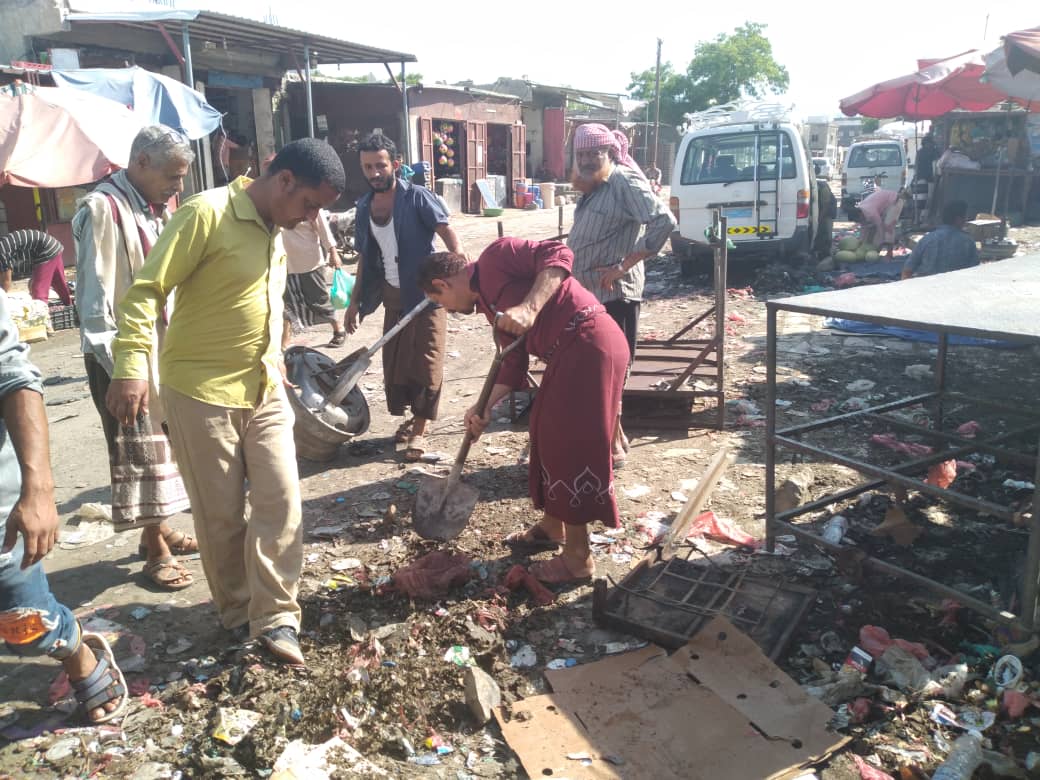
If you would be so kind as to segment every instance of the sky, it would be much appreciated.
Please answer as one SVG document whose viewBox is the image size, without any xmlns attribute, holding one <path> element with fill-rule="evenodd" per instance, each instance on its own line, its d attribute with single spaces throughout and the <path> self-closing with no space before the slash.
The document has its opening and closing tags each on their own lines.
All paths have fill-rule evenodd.
<svg viewBox="0 0 1040 780">
<path fill-rule="evenodd" d="M 627 93 L 631 72 L 654 67 L 657 39 L 662 38 L 662 59 L 681 69 L 692 59 L 696 45 L 751 20 L 765 24 L 776 60 L 790 71 L 790 89 L 778 102 L 794 106 L 793 118 L 839 114 L 838 101 L 877 82 L 915 71 L 917 58 L 943 58 L 977 47 L 988 51 L 1000 45 L 1000 35 L 1040 24 L 1040 11 L 1023 0 L 991 0 L 983 4 L 949 3 L 940 14 L 935 3 L 878 3 L 857 7 L 852 3 L 818 3 L 819 12 L 810 11 L 815 4 L 752 0 L 732 4 L 656 3 L 603 3 L 599 12 L 591 4 L 558 0 L 493 3 L 437 3 L 400 0 L 383 6 L 339 0 L 178 0 L 177 5 L 259 18 L 270 12 L 280 25 L 416 55 L 418 62 L 407 66 L 421 73 L 425 82 L 470 80 L 488 84 L 503 76 L 612 93 Z M 382 67 L 343 67 L 347 75 L 386 74 Z M 646 17 L 636 12 L 640 7 L 650 10 Z"/>
</svg>

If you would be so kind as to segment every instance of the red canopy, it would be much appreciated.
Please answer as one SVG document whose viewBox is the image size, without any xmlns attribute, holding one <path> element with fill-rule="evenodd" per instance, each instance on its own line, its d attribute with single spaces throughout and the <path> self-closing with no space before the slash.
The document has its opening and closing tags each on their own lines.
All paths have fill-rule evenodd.
<svg viewBox="0 0 1040 780">
<path fill-rule="evenodd" d="M 956 56 L 939 60 L 920 60 L 917 72 L 879 83 L 840 101 L 840 109 L 848 116 L 860 115 L 878 118 L 904 117 L 914 121 L 939 117 L 955 109 L 975 111 L 985 110 L 1006 99 L 1006 95 L 993 87 L 978 81 L 986 69 L 982 53 L 975 49 Z"/>
<path fill-rule="evenodd" d="M 1009 33 L 1004 39 L 1004 45 L 1008 70 L 1014 76 L 1024 69 L 1040 73 L 1040 27 Z"/>
</svg>

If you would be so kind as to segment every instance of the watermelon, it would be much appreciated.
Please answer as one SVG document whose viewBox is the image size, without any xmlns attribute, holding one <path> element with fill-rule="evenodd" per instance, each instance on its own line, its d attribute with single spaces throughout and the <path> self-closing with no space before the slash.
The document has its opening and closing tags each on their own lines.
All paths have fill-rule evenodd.
<svg viewBox="0 0 1040 780">
<path fill-rule="evenodd" d="M 865 262 L 877 262 L 879 259 L 879 254 L 877 250 L 868 248 L 865 253 L 864 258 Z"/>
<path fill-rule="evenodd" d="M 855 236 L 846 236 L 840 240 L 838 247 L 839 250 L 844 251 L 855 251 L 860 243 L 860 239 Z"/>
<path fill-rule="evenodd" d="M 840 250 L 834 254 L 834 258 L 838 264 L 845 264 L 857 262 L 858 258 L 856 252 L 851 250 Z"/>
</svg>

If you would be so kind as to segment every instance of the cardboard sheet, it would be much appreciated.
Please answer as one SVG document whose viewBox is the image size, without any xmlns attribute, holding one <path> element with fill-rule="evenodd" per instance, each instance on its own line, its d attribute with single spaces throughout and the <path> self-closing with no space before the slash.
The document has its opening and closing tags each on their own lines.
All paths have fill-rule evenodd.
<svg viewBox="0 0 1040 780">
<path fill-rule="evenodd" d="M 831 710 L 812 699 L 767 659 L 755 644 L 726 621 L 717 617 L 693 641 L 671 656 L 654 646 L 565 670 L 545 672 L 554 692 L 514 703 L 508 717 L 501 711 L 495 713 L 506 739 L 530 776 L 584 780 L 653 778 L 657 780 L 737 780 L 794 777 L 802 766 L 845 744 L 846 737 L 826 730 Z"/>
</svg>

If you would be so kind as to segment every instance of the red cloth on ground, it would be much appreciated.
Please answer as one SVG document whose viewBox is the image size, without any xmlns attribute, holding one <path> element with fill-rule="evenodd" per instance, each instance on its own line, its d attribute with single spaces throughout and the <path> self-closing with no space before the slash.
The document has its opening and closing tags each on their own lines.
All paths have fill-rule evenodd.
<svg viewBox="0 0 1040 780">
<path fill-rule="evenodd" d="M 530 440 L 529 491 L 535 507 L 568 524 L 583 524 L 598 520 L 610 527 L 620 527 L 613 482 L 611 441 L 629 358 L 629 349 L 621 331 L 594 296 L 569 275 L 542 309 L 522 346 L 506 357 L 497 381 L 515 388 L 524 386 L 530 354 L 548 362 L 530 414 Z M 506 238 L 494 242 L 481 254 L 471 283 L 479 294 L 478 309 L 493 324 L 495 313 L 522 303 L 539 271 L 556 266 L 569 272 L 574 258 L 567 246 L 557 241 L 535 242 Z M 512 341 L 512 336 L 501 334 L 499 343 Z"/>
</svg>

